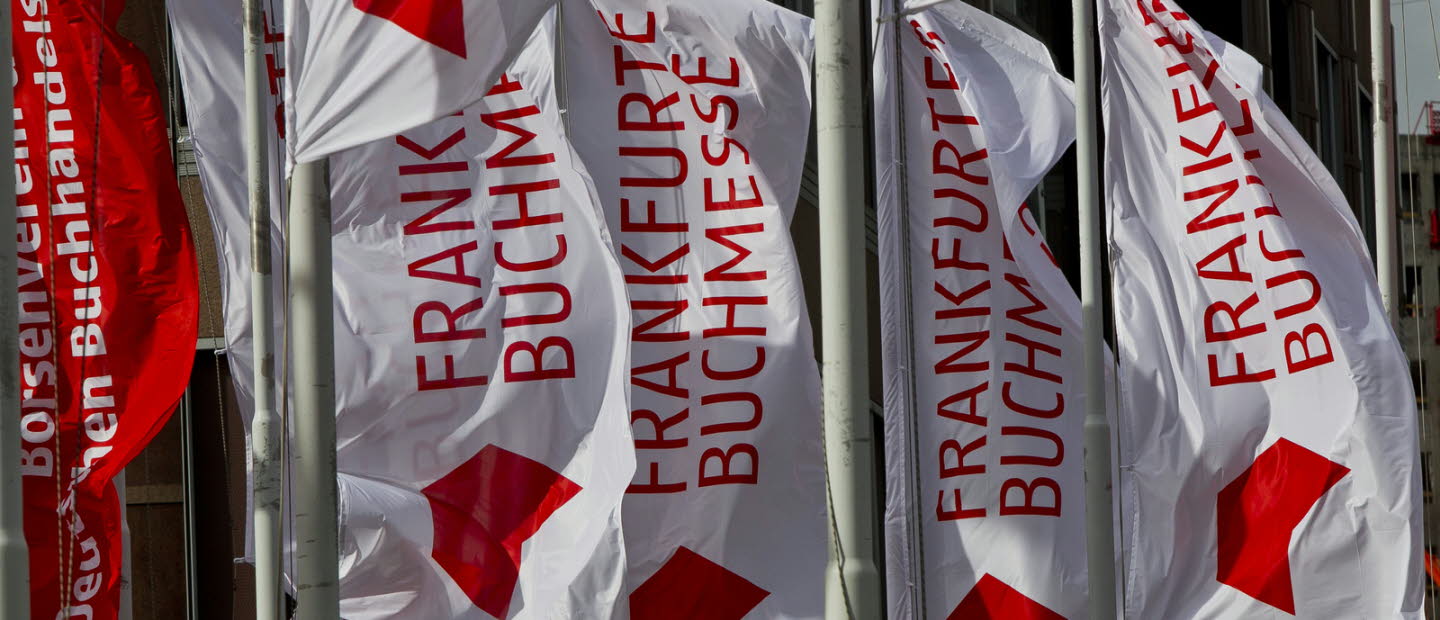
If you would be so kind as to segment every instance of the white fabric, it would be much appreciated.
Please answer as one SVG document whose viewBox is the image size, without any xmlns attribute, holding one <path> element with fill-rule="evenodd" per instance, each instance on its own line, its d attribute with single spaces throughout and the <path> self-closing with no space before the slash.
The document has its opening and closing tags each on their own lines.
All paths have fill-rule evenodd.
<svg viewBox="0 0 1440 620">
<path fill-rule="evenodd" d="M 1119 428 L 1126 614 L 1134 618 L 1421 618 L 1421 529 L 1415 405 L 1403 355 L 1386 318 L 1360 229 L 1337 184 L 1273 102 L 1258 88 L 1257 65 L 1232 45 L 1223 50 L 1169 0 L 1100 2 L 1107 182 L 1122 400 Z M 1247 592 L 1225 577 L 1228 566 L 1256 570 L 1260 537 L 1281 536 L 1270 596 Z M 1232 504 L 1223 498 L 1269 460 L 1270 484 L 1243 531 L 1219 516 Z M 1291 490 L 1331 470 L 1339 479 L 1300 494 Z M 1221 549 L 1240 544 L 1240 561 L 1224 562 Z M 1275 517 L 1286 504 L 1297 508 L 1293 522 Z"/>
<path fill-rule="evenodd" d="M 625 406 L 629 323 L 621 277 L 592 185 L 565 140 L 554 98 L 552 33 L 538 33 L 511 75 L 524 90 L 494 94 L 464 113 L 332 157 L 338 457 L 342 527 L 342 613 L 345 618 L 489 618 L 436 559 L 436 516 L 425 489 L 486 449 L 500 448 L 550 469 L 581 487 L 521 543 L 519 578 L 505 614 L 510 618 L 612 617 L 616 612 L 625 562 L 619 520 L 621 496 L 635 468 Z M 217 237 L 226 303 L 226 326 L 233 376 L 246 420 L 252 415 L 248 219 L 241 126 L 240 29 L 229 1 L 172 3 L 195 148 Z M 516 374 L 535 369 L 525 343 L 544 347 L 543 369 L 573 368 L 575 376 L 526 381 L 506 379 L 507 358 Z M 516 217 L 520 192 L 507 193 L 503 186 L 556 180 L 559 187 L 523 193 L 534 226 L 495 227 Z M 421 391 L 421 378 L 440 381 L 448 374 L 458 379 L 486 376 L 486 385 L 451 385 Z M 276 248 L 282 247 L 281 185 L 275 182 Z M 542 344 L 546 338 L 565 338 L 574 352 Z M 417 329 L 432 335 L 462 331 L 453 338 L 417 339 Z M 280 34 L 279 20 L 267 14 L 269 32 Z M 558 252 L 558 234 L 565 238 L 563 258 L 547 261 Z M 450 326 L 437 305 L 441 303 L 456 321 Z M 514 145 L 508 160 L 492 158 Z M 418 217 L 434 209 L 440 211 L 423 223 Z M 542 290 L 508 288 L 556 284 Z M 481 308 L 460 310 L 478 298 Z M 446 198 L 462 198 L 445 210 Z"/>
<path fill-rule="evenodd" d="M 428 556 L 433 549 L 422 490 L 489 445 L 499 447 L 545 465 L 582 487 L 525 543 L 511 618 L 608 617 L 619 594 L 624 558 L 620 535 L 620 501 L 635 468 L 626 407 L 629 321 L 622 278 L 591 183 L 564 138 L 553 89 L 553 37 L 541 30 L 506 76 L 524 90 L 491 94 L 466 112 L 332 157 L 337 340 L 338 465 L 344 476 L 342 615 L 347 618 L 486 618 L 445 578 L 449 600 L 427 582 L 414 587 L 397 583 L 393 576 L 445 575 Z M 426 220 L 423 214 L 444 206 L 446 197 L 420 197 L 419 193 L 470 190 L 471 198 Z M 455 382 L 486 375 L 489 385 L 425 388 L 450 376 L 445 360 L 453 358 Z M 484 335 L 430 343 L 416 335 L 480 329 Z M 364 545 L 375 538 L 398 537 L 407 542 L 378 553 Z M 536 359 L 529 347 L 542 349 L 543 369 L 558 376 L 528 380 Z M 457 259 L 481 286 L 434 279 L 456 275 Z M 513 193 L 506 188 L 551 181 L 559 186 Z M 449 164 L 465 169 L 432 171 L 406 167 Z M 414 601 L 394 612 L 397 598 Z M 481 298 L 482 308 L 461 309 Z M 452 329 L 444 313 L 458 317 Z M 439 272 L 426 279 L 417 270 Z"/>
<path fill-rule="evenodd" d="M 977 584 L 987 575 L 1037 604 L 1069 619 L 1087 618 L 1083 427 L 1086 405 L 1078 298 L 1051 257 L 1037 225 L 1022 203 L 1074 140 L 1073 84 L 1057 74 L 1045 46 L 996 18 L 959 1 L 925 8 L 892 0 L 872 0 L 873 14 L 889 17 L 908 7 L 911 14 L 875 25 L 876 143 L 886 407 L 886 572 L 891 618 L 1036 617 L 1016 599 L 1001 599 Z M 1023 515 L 1026 503 L 1055 509 Z"/>
<path fill-rule="evenodd" d="M 576 147 L 596 181 L 629 284 L 634 327 L 631 410 L 639 465 L 623 511 L 630 565 L 626 591 L 633 594 L 684 547 L 767 592 L 748 618 L 817 618 L 823 614 L 823 581 L 827 547 L 818 375 L 800 276 L 788 227 L 799 192 L 810 118 L 811 20 L 761 0 L 566 0 L 563 4 L 570 126 Z M 661 611 L 669 617 L 686 617 L 695 613 L 677 593 Z M 731 480 L 722 480 L 722 454 L 731 455 Z M 617 62 L 647 63 L 644 69 L 617 70 Z"/>
<path fill-rule="evenodd" d="M 223 304 L 222 310 L 225 353 L 245 434 L 245 454 L 249 454 L 249 431 L 254 409 L 250 276 L 251 272 L 249 214 L 243 133 L 243 32 L 237 6 L 226 0 L 192 0 L 166 3 L 176 47 L 176 54 L 183 85 L 190 138 L 214 235 Z M 272 43 L 264 46 L 268 66 L 275 71 L 267 82 L 271 88 L 266 94 L 267 108 L 276 111 L 276 121 L 266 125 L 270 156 L 269 195 L 271 200 L 273 264 L 277 312 L 285 302 L 282 285 L 284 263 L 279 251 L 283 245 L 285 190 L 283 169 L 284 155 L 279 116 L 281 82 L 277 75 L 285 69 L 282 45 Z M 266 40 L 273 40 L 282 33 L 280 14 L 265 10 Z M 245 556 L 248 560 L 253 552 L 249 485 L 251 481 L 247 474 Z M 202 320 L 201 330 L 216 328 Z M 248 473 L 251 461 L 244 459 Z"/>
<path fill-rule="evenodd" d="M 333 153 L 408 130 L 476 103 L 515 57 L 555 0 L 285 0 L 286 48 L 291 152 L 297 163 L 313 162 Z"/>
</svg>

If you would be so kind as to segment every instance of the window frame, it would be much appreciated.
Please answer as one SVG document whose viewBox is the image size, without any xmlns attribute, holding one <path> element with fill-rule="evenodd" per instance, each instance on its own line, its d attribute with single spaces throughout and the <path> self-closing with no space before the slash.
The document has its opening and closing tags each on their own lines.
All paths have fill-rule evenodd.
<svg viewBox="0 0 1440 620">
<path fill-rule="evenodd" d="M 1317 28 L 1311 28 L 1315 45 L 1314 62 L 1315 77 L 1313 85 L 1316 116 L 1316 146 L 1322 161 L 1335 178 L 1342 178 L 1345 166 L 1344 158 L 1345 154 L 1343 118 L 1344 113 L 1343 72 L 1341 57 L 1334 46 L 1327 41 Z M 1326 107 L 1327 98 L 1322 98 L 1322 65 L 1328 58 L 1321 54 L 1322 49 L 1328 56 L 1330 70 L 1328 83 L 1331 87 L 1327 95 L 1334 95 L 1333 106 Z M 1327 119 L 1329 127 L 1331 137 L 1327 145 Z"/>
</svg>

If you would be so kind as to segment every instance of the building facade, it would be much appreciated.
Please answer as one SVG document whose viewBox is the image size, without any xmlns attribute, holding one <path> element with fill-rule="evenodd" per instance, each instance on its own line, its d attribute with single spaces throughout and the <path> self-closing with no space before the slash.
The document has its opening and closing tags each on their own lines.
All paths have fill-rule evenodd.
<svg viewBox="0 0 1440 620">
<path fill-rule="evenodd" d="M 127 471 L 127 514 L 131 532 L 132 582 L 135 618 L 253 618 L 253 575 L 248 565 L 232 560 L 244 555 L 245 467 L 246 457 L 242 417 L 231 396 L 213 237 L 189 140 L 165 15 L 165 0 L 130 0 L 121 25 L 122 32 L 148 53 L 163 98 L 170 103 L 178 178 L 188 206 L 199 252 L 203 316 L 190 392 L 174 420 Z M 1180 0 L 1188 12 L 1217 35 L 1240 45 L 1268 67 L 1268 84 L 1276 100 L 1340 182 L 1373 243 L 1373 200 L 1369 129 L 1373 111 L 1369 82 L 1368 2 L 1360 0 Z M 1424 361 L 1440 357 L 1440 231 L 1435 220 L 1440 188 L 1440 148 L 1413 141 L 1404 145 L 1418 154 L 1409 160 L 1402 154 L 1408 201 L 1402 201 L 1402 241 L 1416 248 L 1403 253 L 1406 314 L 1401 333 L 1411 356 L 1427 430 L 1436 428 L 1431 400 L 1440 399 L 1440 372 L 1426 373 Z M 1064 271 L 1078 289 L 1079 253 L 1075 208 L 1075 160 L 1068 153 L 1029 201 Z M 1073 63 L 1070 3 L 1059 0 L 970 0 L 1048 43 L 1060 72 L 1071 75 Z M 818 345 L 820 274 L 815 174 L 812 156 L 792 226 Z M 878 291 L 872 218 L 869 261 L 872 373 L 871 400 L 881 401 Z M 774 0 L 802 12 L 811 13 L 814 0 Z M 1433 504 L 1428 470 L 1425 481 L 1427 515 Z M 1439 449 L 1426 440 L 1426 467 Z M 882 428 L 877 415 L 874 428 L 877 438 Z"/>
<path fill-rule="evenodd" d="M 1440 378 L 1432 369 L 1435 362 L 1440 362 L 1440 201 L 1440 146 L 1429 136 L 1402 136 L 1398 144 L 1397 165 L 1399 171 L 1397 209 L 1400 267 L 1397 305 L 1398 321 L 1397 331 L 1410 362 L 1410 371 L 1415 388 L 1417 408 L 1421 415 L 1422 488 L 1427 519 L 1427 541 L 1435 541 L 1440 532 L 1440 520 L 1432 514 L 1436 508 L 1433 484 L 1435 477 L 1435 455 L 1440 453 L 1440 408 L 1436 407 Z"/>
</svg>

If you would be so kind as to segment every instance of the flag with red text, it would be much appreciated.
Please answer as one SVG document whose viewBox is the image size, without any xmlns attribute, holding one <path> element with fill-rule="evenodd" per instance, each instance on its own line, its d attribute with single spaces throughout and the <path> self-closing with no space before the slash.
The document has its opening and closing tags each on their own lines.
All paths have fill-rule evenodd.
<svg viewBox="0 0 1440 620">
<path fill-rule="evenodd" d="M 1415 403 L 1403 354 L 1387 319 L 1360 228 L 1339 187 L 1296 130 L 1262 90 L 1262 66 L 1236 48 L 1208 34 L 1171 0 L 1106 0 L 1101 6 L 1107 190 L 1120 376 L 1118 503 L 1121 507 L 1127 618 L 1229 617 L 1420 618 L 1422 597 L 1421 530 Z"/>
<path fill-rule="evenodd" d="M 1073 85 L 1055 71 L 1047 48 L 1029 36 L 974 7 L 959 2 L 901 12 L 916 3 L 873 0 L 876 16 L 900 16 L 875 26 L 876 144 L 886 408 L 886 568 L 891 618 L 1085 618 L 1087 597 L 1083 449 L 1084 394 L 1079 301 L 1058 266 L 1024 201 L 1074 139 Z"/>
<path fill-rule="evenodd" d="M 547 28 L 536 36 L 509 73 L 496 81 L 477 105 L 420 127 L 336 154 L 331 159 L 336 336 L 337 464 L 340 474 L 342 616 L 349 619 L 610 617 L 616 608 L 625 561 L 619 522 L 620 502 L 635 465 L 625 406 L 629 319 L 621 277 L 591 183 L 565 140 L 552 84 L 553 36 Z M 207 186 L 221 213 L 215 217 L 227 260 L 227 320 L 248 338 L 248 309 L 237 306 L 249 293 L 243 174 L 237 174 L 241 144 L 229 140 L 222 123 L 238 114 L 239 84 L 223 81 L 238 66 L 239 50 L 201 46 L 208 33 L 236 35 L 224 21 L 226 2 L 203 8 L 171 9 L 176 23 L 190 28 L 186 78 L 208 105 L 192 117 Z M 266 39 L 281 42 L 285 28 L 266 16 Z M 236 382 L 248 391 L 250 373 L 236 373 Z M 249 361 L 248 342 L 233 354 Z"/>
<path fill-rule="evenodd" d="M 629 417 L 637 448 L 637 470 L 625 500 L 624 521 L 629 566 L 625 589 L 632 618 L 811 618 L 823 615 L 823 581 L 827 552 L 819 389 L 809 319 L 789 227 L 800 189 L 810 117 L 811 21 L 762 0 L 565 0 L 564 43 L 571 137 L 596 182 L 625 275 L 632 319 Z"/>
<path fill-rule="evenodd" d="M 335 152 L 397 134 L 478 102 L 521 49 L 555 0 L 285 0 L 287 95 L 292 155 L 300 162 L 315 161 Z"/>
<path fill-rule="evenodd" d="M 115 31 L 118 10 L 101 14 L 87 2 L 16 3 L 15 8 L 15 137 L 22 393 L 20 417 L 26 536 L 30 552 L 31 618 L 48 620 L 59 617 L 117 618 L 120 613 L 123 511 L 112 481 L 166 423 L 187 386 L 197 335 L 198 291 L 194 250 L 170 155 L 163 109 L 145 56 Z"/>
<path fill-rule="evenodd" d="M 620 531 L 621 501 L 636 466 L 626 407 L 630 323 L 622 277 L 592 185 L 565 138 L 553 80 L 553 35 L 546 25 L 479 103 L 465 112 L 332 157 L 337 337 L 338 466 L 342 476 L 342 616 L 354 620 L 390 618 L 610 618 L 620 596 L 625 556 Z"/>
</svg>

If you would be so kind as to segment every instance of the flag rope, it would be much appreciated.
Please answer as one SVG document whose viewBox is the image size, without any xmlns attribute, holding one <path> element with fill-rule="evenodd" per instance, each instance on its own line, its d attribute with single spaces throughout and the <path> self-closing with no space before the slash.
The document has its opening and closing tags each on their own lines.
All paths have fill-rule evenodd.
<svg viewBox="0 0 1440 620">
<path fill-rule="evenodd" d="M 922 495 L 922 483 L 917 460 L 920 450 L 917 423 L 915 360 L 913 337 L 914 300 L 910 251 L 911 246 L 909 181 L 906 171 L 908 154 L 906 140 L 904 70 L 902 49 L 904 24 L 899 18 L 902 14 L 901 0 L 891 0 L 893 26 L 891 30 L 894 62 L 892 99 L 895 103 L 895 145 L 896 187 L 899 246 L 897 256 L 903 269 L 899 281 L 903 291 L 903 312 L 898 318 L 901 337 L 896 339 L 901 358 L 905 361 L 902 429 L 910 452 L 900 457 L 904 459 L 904 469 L 911 485 L 911 503 L 916 506 Z M 923 530 L 918 510 L 906 510 L 907 527 L 910 531 L 906 541 L 909 547 L 908 559 L 912 573 L 909 585 L 912 590 L 914 616 L 923 620 L 927 614 L 925 591 Z M 886 24 L 886 17 L 876 21 Z M 881 505 L 882 515 L 886 508 Z"/>
<path fill-rule="evenodd" d="M 1111 443 L 1114 457 L 1111 463 L 1111 484 L 1112 512 L 1118 552 L 1115 557 L 1115 582 L 1117 589 L 1115 611 L 1117 619 L 1125 618 L 1128 605 L 1126 592 L 1135 588 L 1134 581 L 1139 575 L 1129 571 L 1129 556 L 1125 551 L 1127 547 L 1126 520 L 1127 513 L 1123 470 L 1127 467 L 1126 443 L 1119 435 L 1130 426 L 1125 423 L 1125 400 L 1122 395 L 1121 357 L 1113 352 L 1118 349 L 1111 348 L 1106 366 L 1111 373 L 1109 393 L 1100 396 L 1105 399 L 1112 415 Z M 1115 277 L 1115 257 L 1121 252 L 1112 242 L 1112 232 L 1117 228 L 1114 209 L 1110 209 L 1104 187 L 1106 167 L 1102 164 L 1095 171 L 1097 185 L 1102 193 L 1099 197 L 1102 207 L 1099 255 L 1105 280 L 1100 283 L 1100 298 L 1107 301 L 1103 318 L 1110 336 L 1108 345 L 1118 346 L 1119 328 L 1116 309 L 1121 301 L 1113 284 Z M 1102 162 L 1107 147 L 1106 140 L 1100 139 L 1095 146 L 1097 158 Z M 1097 72 L 1103 77 L 1109 58 L 1099 53 Z M 1090 34 L 1091 42 L 1097 41 L 1099 36 L 1097 13 L 1096 26 Z M 1086 103 L 1099 107 L 1101 102 L 1093 100 Z M 1110 290 L 1108 296 L 1103 292 L 1108 281 Z M 1130 530 L 1137 534 L 1140 530 L 1138 524 Z M 1109 9 L 1097 5 L 1097 11 Z M 1097 99 L 1102 95 L 1097 88 Z M 1081 156 L 1076 146 L 1076 156 Z M 1107 340 L 1102 334 L 1102 344 Z"/>
<path fill-rule="evenodd" d="M 69 562 L 68 547 L 64 533 L 64 513 L 61 509 L 63 496 L 63 486 L 60 479 L 61 468 L 60 463 L 64 462 L 59 428 L 60 404 L 60 383 L 57 378 L 52 408 L 55 417 L 56 431 L 52 436 L 54 460 L 55 535 L 57 560 L 57 569 L 62 570 Z M 46 188 L 43 192 L 46 211 L 44 222 L 46 226 L 45 239 L 51 241 L 37 251 L 37 263 L 41 252 L 50 253 L 53 264 L 54 217 L 50 202 L 51 169 L 48 165 L 42 168 Z M 59 334 L 58 319 L 52 296 L 51 302 L 46 304 L 52 334 Z M 64 594 L 63 571 L 58 586 L 56 602 L 62 612 L 66 611 L 67 601 Z M 59 346 L 54 346 L 50 353 L 51 362 L 57 370 L 61 367 L 59 356 Z M 48 3 L 39 7 L 41 20 L 48 24 L 51 17 Z M 54 44 L 49 40 L 50 28 L 44 28 L 39 36 L 46 47 L 51 48 Z M 51 85 L 51 72 L 46 71 L 42 80 L 47 92 Z M 47 119 L 50 112 L 49 98 L 42 97 L 42 107 Z M 44 141 L 47 158 L 50 147 L 50 135 L 46 131 Z M 47 293 L 52 286 L 46 285 Z"/>
<path fill-rule="evenodd" d="M 295 529 L 295 514 L 287 490 L 293 488 L 293 469 L 288 466 L 291 452 L 290 367 L 291 358 L 290 307 L 288 303 L 277 303 L 276 313 L 280 321 L 276 351 L 278 358 L 275 379 L 278 383 L 275 404 L 280 420 L 280 443 L 279 458 L 282 474 L 281 506 L 280 513 L 292 536 Z M 283 250 L 288 246 L 288 240 L 281 248 L 281 261 L 278 270 L 272 268 L 272 277 L 276 278 L 280 287 L 279 300 L 288 300 L 290 296 L 290 284 L 289 253 Z M 283 44 L 285 25 L 277 29 L 282 34 L 271 41 L 267 35 L 264 42 L 277 59 L 277 64 L 282 67 L 288 65 Z M 283 156 L 267 158 L 271 173 L 282 180 L 288 160 L 288 147 L 280 149 Z M 297 570 L 295 555 L 289 551 L 282 531 L 282 563 L 287 574 L 295 575 Z M 282 190 L 278 194 L 282 227 L 288 219 L 288 183 L 282 183 Z M 265 0 L 269 16 L 277 15 L 276 0 Z M 277 96 L 283 101 L 287 89 L 282 86 Z M 286 136 L 281 132 L 277 134 L 281 146 L 285 144 Z M 279 83 L 284 85 L 288 79 L 282 70 Z M 283 4 L 278 10 L 283 23 Z M 272 204 L 276 197 L 272 195 Z"/>
<path fill-rule="evenodd" d="M 91 17 L 95 22 L 90 30 L 92 57 L 88 68 L 92 68 L 94 112 L 90 129 L 94 132 L 92 149 L 89 193 L 92 197 L 89 208 L 84 211 L 85 221 L 91 232 L 93 242 L 86 245 L 84 253 L 90 265 L 96 265 L 95 247 L 103 242 L 104 228 L 97 222 L 95 214 L 101 198 L 99 176 L 102 143 L 104 132 L 100 131 L 103 115 L 103 88 L 105 72 L 104 65 L 108 8 L 108 0 L 101 0 L 97 14 L 91 6 Z M 75 559 L 73 547 L 75 542 L 73 534 L 66 541 L 67 559 L 63 566 L 64 579 L 59 583 L 63 599 L 62 612 L 70 618 L 74 595 L 71 585 Z M 78 489 L 79 480 L 72 478 L 69 482 L 69 513 L 79 520 L 80 493 Z M 75 426 L 76 455 L 85 455 L 87 438 L 82 415 Z M 88 378 L 90 355 L 80 357 L 78 382 L 71 382 L 71 386 L 83 385 Z M 50 189 L 46 186 L 47 206 L 50 201 Z M 51 301 L 58 307 L 58 296 Z M 111 544 L 124 544 L 118 540 L 112 540 Z M 87 469 L 83 475 L 87 476 L 92 472 Z"/>
<path fill-rule="evenodd" d="M 176 102 L 178 97 L 178 81 L 172 67 L 173 41 L 168 23 L 163 29 L 152 22 L 152 33 L 163 45 L 162 60 L 166 83 L 168 99 L 166 109 L 169 144 L 172 157 L 172 165 L 177 187 L 180 187 L 178 115 Z M 155 563 L 147 561 L 144 575 L 147 593 L 152 596 L 155 591 Z M 150 508 L 147 504 L 144 528 L 144 539 L 148 541 L 153 540 L 153 519 L 149 518 Z M 194 542 L 187 537 L 185 542 L 187 573 L 191 567 L 190 556 L 193 551 Z M 196 596 L 189 587 L 194 581 L 186 579 L 187 612 L 194 607 L 188 603 Z M 142 470 L 147 481 L 151 480 L 149 458 L 142 461 Z M 203 295 L 205 285 L 202 271 L 197 268 L 197 279 Z M 194 507 L 187 505 L 185 512 L 190 513 Z M 189 480 L 183 480 L 182 484 L 194 484 Z M 181 494 L 188 501 L 191 494 Z M 130 579 L 134 581 L 133 564 Z M 190 427 L 186 426 L 186 433 L 190 432 Z M 188 401 L 181 406 L 188 406 Z M 203 315 L 203 304 L 200 311 Z M 187 620 L 195 620 L 187 616 Z M 197 252 L 197 267 L 199 260 Z"/>
</svg>

